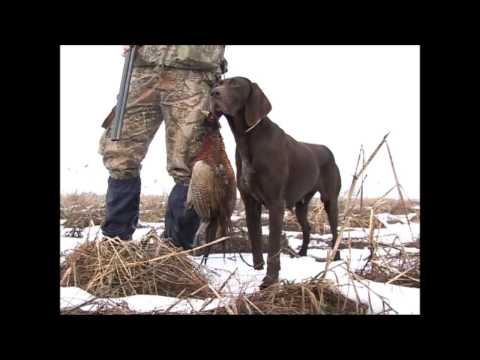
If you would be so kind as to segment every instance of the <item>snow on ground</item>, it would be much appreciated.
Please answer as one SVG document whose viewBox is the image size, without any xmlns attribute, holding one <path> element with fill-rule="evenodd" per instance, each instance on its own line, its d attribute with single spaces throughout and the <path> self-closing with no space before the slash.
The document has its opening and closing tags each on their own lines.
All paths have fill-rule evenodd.
<svg viewBox="0 0 480 360">
<path fill-rule="evenodd" d="M 369 306 L 369 312 L 373 314 L 383 313 L 390 314 L 420 314 L 420 289 L 351 278 L 351 272 L 363 268 L 370 253 L 368 248 L 360 249 L 340 249 L 341 261 L 332 262 L 325 277 L 334 282 L 345 296 L 355 301 L 359 300 Z M 251 293 L 256 292 L 267 270 L 257 271 L 245 263 L 253 265 L 252 254 L 243 254 L 232 254 L 210 254 L 207 265 L 200 267 L 215 288 L 220 287 L 231 274 L 235 272 L 222 291 L 224 297 L 222 300 L 214 299 L 206 309 L 210 309 L 222 305 L 241 292 Z M 317 275 L 325 269 L 326 263 L 315 258 L 327 258 L 329 247 L 326 241 L 331 240 L 331 234 L 321 235 L 312 233 L 310 246 L 325 245 L 325 249 L 309 249 L 307 257 L 295 258 L 281 253 L 281 264 L 280 279 L 299 282 Z M 180 301 L 176 298 L 152 295 L 137 295 L 114 299 L 108 299 L 116 303 L 126 303 L 130 309 L 139 312 L 150 312 L 156 310 L 164 310 L 178 302 L 171 310 L 186 313 L 197 311 L 209 300 L 185 299 Z M 387 228 L 375 231 L 379 244 L 412 243 L 412 238 L 409 227 L 402 222 L 392 224 L 392 218 L 379 216 Z M 62 236 L 68 230 L 61 227 L 61 239 L 60 246 L 62 255 L 85 241 L 94 239 L 101 233 L 98 226 L 84 229 L 82 238 L 74 238 Z M 61 287 L 61 308 L 76 306 L 93 298 L 92 295 L 78 288 L 70 287 Z M 159 232 L 163 231 L 163 223 L 141 223 L 147 226 L 137 229 L 132 239 L 136 242 L 153 228 Z M 368 232 L 360 228 L 353 228 L 344 232 L 343 239 L 367 239 Z M 301 232 L 285 231 L 289 244 L 294 250 L 302 245 L 302 239 L 297 237 Z M 82 310 L 94 310 L 98 303 L 104 303 L 107 299 L 96 299 L 94 304 L 84 306 Z M 419 237 L 419 223 L 410 223 L 414 238 Z M 406 251 L 414 253 L 420 250 L 413 248 L 405 248 Z M 200 265 L 202 257 L 193 257 L 194 261 Z M 263 234 L 268 234 L 268 226 L 263 226 Z M 268 255 L 264 254 L 265 263 Z M 380 252 L 386 250 L 379 248 Z M 394 252 L 399 250 L 389 249 Z M 347 271 L 349 266 L 351 271 Z"/>
<path fill-rule="evenodd" d="M 188 313 L 198 310 L 209 301 L 213 300 L 204 310 L 212 309 L 225 304 L 233 297 L 242 292 L 249 294 L 257 290 L 265 274 L 265 270 L 261 271 L 254 270 L 244 263 L 238 255 L 225 257 L 217 255 L 209 258 L 207 265 L 210 280 L 213 286 L 219 288 L 234 270 L 235 273 L 224 288 L 222 301 L 215 299 L 185 299 L 180 301 L 176 298 L 152 295 L 139 295 L 110 299 L 112 303 L 125 303 L 130 309 L 139 313 L 164 310 L 177 303 L 170 311 Z M 419 289 L 375 282 L 367 280 L 360 281 L 351 278 L 344 260 L 330 263 L 330 269 L 327 273 L 326 278 L 334 283 L 342 294 L 355 301 L 359 300 L 363 303 L 369 305 L 369 313 L 374 314 L 382 313 L 397 314 L 419 314 Z M 298 282 L 316 276 L 325 269 L 325 263 L 315 261 L 312 257 L 294 258 L 281 254 L 281 267 L 280 280 L 285 280 Z M 93 299 L 92 295 L 81 289 L 73 287 L 61 287 L 61 308 L 74 307 Z M 360 269 L 364 264 L 364 260 L 357 260 L 365 257 L 366 252 L 352 250 L 351 270 Z M 107 299 L 98 299 L 92 304 L 83 306 L 81 310 L 92 311 L 96 309 L 97 304 L 105 303 Z M 252 263 L 252 254 L 241 254 L 246 262 Z M 341 251 L 342 260 L 347 257 L 348 248 Z M 202 257 L 194 257 L 195 262 L 200 263 Z"/>
<path fill-rule="evenodd" d="M 136 295 L 119 298 L 111 298 L 107 299 L 97 298 L 85 291 L 77 287 L 61 287 L 61 308 L 73 308 L 92 300 L 92 302 L 79 308 L 86 311 L 95 311 L 101 305 L 113 306 L 115 305 L 126 304 L 130 310 L 140 313 L 144 312 L 161 311 L 166 311 L 169 307 L 171 312 L 189 313 L 193 311 L 199 311 L 205 305 L 204 310 L 208 310 L 222 305 L 218 299 L 212 299 L 211 303 L 207 304 L 210 299 L 205 300 L 195 299 L 183 299 L 179 301 L 178 298 L 154 295 Z"/>
<path fill-rule="evenodd" d="M 370 313 L 411 314 L 419 314 L 419 289 L 379 283 L 367 280 L 358 281 L 350 278 L 345 260 L 351 257 L 350 267 L 352 271 L 362 269 L 369 254 L 368 249 L 352 249 L 350 254 L 349 248 L 340 251 L 342 261 L 331 262 L 326 278 L 337 284 L 342 294 L 357 302 L 357 295 L 361 302 L 370 306 Z M 243 262 L 238 254 L 225 257 L 221 254 L 209 257 L 207 264 L 208 269 L 215 271 L 215 276 L 210 280 L 214 285 L 219 286 L 227 279 L 232 272 L 236 271 L 235 275 L 230 279 L 225 288 L 224 294 L 228 296 L 238 295 L 242 289 L 248 294 L 256 291 L 266 273 L 266 270 L 256 271 Z M 319 262 L 310 256 L 299 258 L 294 258 L 281 253 L 281 263 L 280 280 L 300 282 L 317 275 L 325 269 L 325 262 Z M 327 250 L 309 249 L 309 255 L 326 258 Z M 252 264 L 252 254 L 241 254 L 247 263 Z M 201 257 L 193 258 L 200 264 Z M 388 311 L 391 307 L 394 311 Z M 264 253 L 265 262 L 267 257 Z"/>
</svg>

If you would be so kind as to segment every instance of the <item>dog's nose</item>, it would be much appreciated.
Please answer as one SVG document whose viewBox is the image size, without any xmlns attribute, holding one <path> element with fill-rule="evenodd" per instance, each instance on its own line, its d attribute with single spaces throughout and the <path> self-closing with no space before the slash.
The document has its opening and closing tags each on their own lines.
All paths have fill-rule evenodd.
<svg viewBox="0 0 480 360">
<path fill-rule="evenodd" d="M 215 88 L 213 90 L 212 88 L 211 95 L 213 97 L 218 97 L 220 94 L 219 90 Z"/>
</svg>

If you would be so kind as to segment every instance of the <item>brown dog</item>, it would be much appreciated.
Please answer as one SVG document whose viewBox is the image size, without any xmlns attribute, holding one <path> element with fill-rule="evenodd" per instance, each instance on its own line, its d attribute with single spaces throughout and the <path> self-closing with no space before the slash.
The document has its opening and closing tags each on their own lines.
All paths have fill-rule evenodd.
<svg viewBox="0 0 480 360">
<path fill-rule="evenodd" d="M 222 114 L 226 117 L 237 144 L 236 151 L 237 183 L 242 198 L 245 204 L 248 233 L 252 246 L 254 266 L 257 270 L 263 269 L 264 263 L 261 250 L 261 208 L 263 204 L 269 210 L 269 247 L 267 265 L 267 274 L 261 285 L 262 289 L 277 281 L 280 268 L 280 240 L 283 229 L 283 220 L 285 208 L 294 210 L 303 232 L 303 243 L 299 255 L 306 256 L 310 235 L 310 228 L 307 218 L 308 205 L 315 193 L 319 191 L 327 213 L 333 236 L 332 248 L 337 236 L 338 206 L 338 197 L 341 185 L 340 173 L 332 153 L 326 146 L 299 142 L 292 138 L 266 116 L 271 110 L 271 104 L 258 85 L 245 78 L 236 77 L 220 81 L 211 91 L 211 109 L 218 117 Z M 334 260 L 339 259 L 338 251 Z"/>
</svg>

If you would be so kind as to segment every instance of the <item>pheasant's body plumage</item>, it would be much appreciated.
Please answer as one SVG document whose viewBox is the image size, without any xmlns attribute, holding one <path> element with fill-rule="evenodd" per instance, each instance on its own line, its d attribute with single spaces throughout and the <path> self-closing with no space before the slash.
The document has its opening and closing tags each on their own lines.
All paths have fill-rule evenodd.
<svg viewBox="0 0 480 360">
<path fill-rule="evenodd" d="M 206 132 L 200 149 L 194 161 L 191 180 L 189 186 L 187 197 L 187 206 L 194 209 L 201 219 L 201 224 L 197 235 L 203 236 L 198 233 L 203 233 L 207 236 L 206 242 L 210 242 L 216 238 L 218 226 L 222 237 L 232 231 L 231 218 L 235 205 L 236 199 L 236 185 L 234 172 L 225 150 L 223 139 L 220 133 L 217 119 L 211 119 L 206 122 Z"/>
</svg>

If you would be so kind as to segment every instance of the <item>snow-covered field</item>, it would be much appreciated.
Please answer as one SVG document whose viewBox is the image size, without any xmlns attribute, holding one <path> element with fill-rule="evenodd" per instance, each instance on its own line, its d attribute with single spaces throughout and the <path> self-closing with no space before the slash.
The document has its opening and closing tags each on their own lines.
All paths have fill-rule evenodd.
<svg viewBox="0 0 480 360">
<path fill-rule="evenodd" d="M 212 285 L 218 288 L 234 272 L 222 291 L 222 298 L 213 300 L 185 299 L 181 300 L 171 297 L 151 295 L 137 295 L 113 299 L 97 299 L 82 289 L 74 287 L 61 287 L 61 309 L 74 307 L 93 299 L 92 303 L 82 307 L 81 310 L 95 310 L 98 304 L 112 303 L 125 304 L 132 310 L 139 313 L 165 310 L 174 305 L 169 311 L 176 312 L 189 313 L 197 311 L 210 301 L 205 310 L 212 309 L 226 303 L 241 292 L 251 293 L 257 290 L 267 270 L 257 271 L 250 267 L 240 258 L 239 254 L 212 254 L 202 269 Z M 359 278 L 352 273 L 363 268 L 370 253 L 367 247 L 340 250 L 341 261 L 331 262 L 326 278 L 333 281 L 344 295 L 355 301 L 360 301 L 369 306 L 369 314 L 420 314 L 420 289 L 376 282 Z M 326 262 L 317 260 L 327 256 L 328 248 L 326 241 L 331 240 L 331 234 L 324 235 L 312 234 L 308 257 L 296 258 L 281 253 L 281 264 L 280 279 L 299 282 L 317 275 L 325 269 Z M 378 214 L 376 218 L 387 227 L 375 231 L 374 236 L 378 238 L 378 244 L 411 244 L 419 239 L 420 224 L 411 222 L 411 233 L 404 217 L 387 214 Z M 61 221 L 60 229 L 61 233 L 61 255 L 60 262 L 64 262 L 64 256 L 81 243 L 87 240 L 94 240 L 100 234 L 98 225 L 84 229 L 82 239 L 63 236 L 69 230 L 64 228 Z M 343 233 L 343 239 L 366 240 L 369 231 L 361 228 L 352 228 Z M 160 233 L 163 229 L 163 223 L 142 223 L 145 227 L 140 228 L 134 233 L 133 240 L 138 241 L 153 227 Z M 300 232 L 285 231 L 290 247 L 297 250 L 301 244 Z M 253 263 L 251 254 L 242 254 L 243 259 L 249 264 Z M 415 247 L 405 247 L 406 252 L 416 253 L 420 250 Z M 200 266 L 201 257 L 192 257 Z M 263 227 L 263 233 L 268 235 L 268 227 Z M 268 255 L 264 254 L 265 263 Z"/>
</svg>

